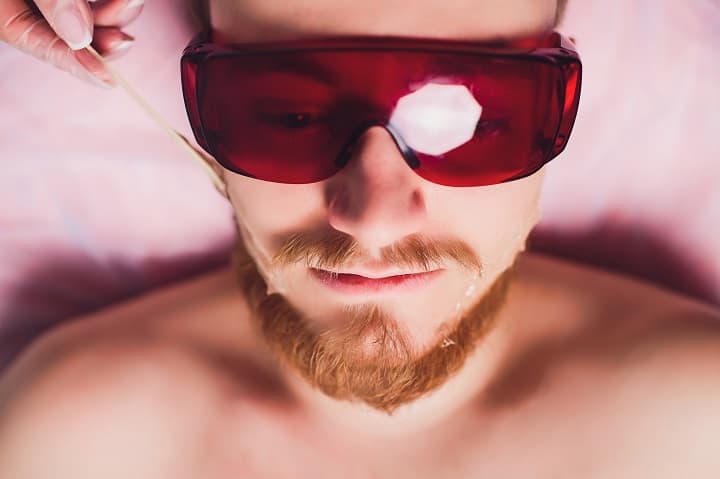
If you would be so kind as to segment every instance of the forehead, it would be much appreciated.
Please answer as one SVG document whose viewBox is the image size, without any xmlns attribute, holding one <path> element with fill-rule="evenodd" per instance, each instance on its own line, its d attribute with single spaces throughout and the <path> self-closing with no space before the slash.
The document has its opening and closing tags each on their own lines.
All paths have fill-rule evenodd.
<svg viewBox="0 0 720 479">
<path fill-rule="evenodd" d="M 298 39 L 315 35 L 369 35 L 414 36 L 437 38 L 474 40 L 493 40 L 528 36 L 552 28 L 558 0 L 209 0 L 211 21 L 216 41 L 229 41 L 244 42 Z"/>
</svg>

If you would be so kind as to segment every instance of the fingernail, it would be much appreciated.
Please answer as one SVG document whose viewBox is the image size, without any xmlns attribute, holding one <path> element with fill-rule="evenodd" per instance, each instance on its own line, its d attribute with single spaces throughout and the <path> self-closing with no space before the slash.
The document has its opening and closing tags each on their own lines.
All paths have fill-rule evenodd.
<svg viewBox="0 0 720 479">
<path fill-rule="evenodd" d="M 112 43 L 110 47 L 110 52 L 104 55 L 105 60 L 111 60 L 121 56 L 125 54 L 134 43 L 134 39 L 132 38 L 117 41 Z"/>
<path fill-rule="evenodd" d="M 145 0 L 128 0 L 127 5 L 126 3 L 126 8 L 133 8 L 138 7 L 144 4 L 145 2 Z"/>
<path fill-rule="evenodd" d="M 54 25 L 58 34 L 68 45 L 71 49 L 76 50 L 84 48 L 92 42 L 92 33 L 90 29 L 77 8 L 73 4 L 60 8 L 55 14 L 54 19 Z"/>
</svg>

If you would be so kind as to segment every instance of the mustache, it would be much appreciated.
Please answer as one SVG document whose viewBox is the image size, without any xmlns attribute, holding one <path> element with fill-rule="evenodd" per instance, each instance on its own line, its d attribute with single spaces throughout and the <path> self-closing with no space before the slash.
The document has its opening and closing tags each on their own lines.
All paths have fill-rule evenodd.
<svg viewBox="0 0 720 479">
<path fill-rule="evenodd" d="M 273 258 L 273 264 L 280 267 L 301 263 L 308 267 L 332 271 L 337 271 L 344 267 L 379 260 L 374 258 L 351 236 L 339 231 L 326 231 L 322 232 L 307 232 L 290 234 Z M 420 269 L 426 271 L 454 264 L 471 271 L 481 272 L 481 262 L 470 246 L 462 240 L 449 238 L 435 239 L 419 234 L 412 234 L 395 244 L 380 249 L 380 260 L 385 263 L 404 268 Z"/>
</svg>

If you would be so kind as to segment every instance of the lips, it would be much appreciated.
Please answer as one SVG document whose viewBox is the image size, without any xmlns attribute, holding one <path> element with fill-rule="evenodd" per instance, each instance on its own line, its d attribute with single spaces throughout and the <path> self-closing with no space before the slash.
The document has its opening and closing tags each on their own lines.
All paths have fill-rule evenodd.
<svg viewBox="0 0 720 479">
<path fill-rule="evenodd" d="M 328 271 L 312 268 L 310 268 L 311 275 L 317 280 L 327 287 L 341 293 L 348 294 L 378 293 L 387 292 L 403 292 L 416 290 L 426 285 L 436 278 L 443 270 L 437 270 L 426 272 L 385 276 L 372 278 L 356 274 L 342 273 L 336 274 Z"/>
</svg>

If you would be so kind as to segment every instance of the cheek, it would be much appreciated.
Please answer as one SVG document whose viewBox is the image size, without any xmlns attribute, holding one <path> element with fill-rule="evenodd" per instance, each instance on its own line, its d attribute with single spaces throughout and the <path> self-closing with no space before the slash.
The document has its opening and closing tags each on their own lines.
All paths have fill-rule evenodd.
<svg viewBox="0 0 720 479">
<path fill-rule="evenodd" d="M 324 207 L 322 191 L 318 184 L 300 185 L 286 185 L 255 180 L 235 174 L 228 174 L 227 183 L 234 209 L 239 220 L 267 250 L 274 251 L 279 247 L 279 243 L 290 233 L 309 230 L 321 218 Z"/>
<path fill-rule="evenodd" d="M 462 189 L 449 195 L 446 201 L 442 202 L 448 223 L 448 230 L 471 245 L 485 263 L 503 262 L 512 258 L 516 252 L 523 248 L 527 236 L 540 218 L 539 197 L 543 175 L 542 171 L 527 178 L 504 184 L 486 187 Z"/>
<path fill-rule="evenodd" d="M 429 217 L 436 220 L 435 230 L 445 232 L 466 242 L 487 262 L 500 261 L 504 255 L 515 253 L 522 247 L 527 236 L 539 219 L 539 196 L 544 169 L 530 177 L 500 185 L 476 188 L 450 188 L 438 186 L 429 188 L 427 202 Z M 250 232 L 261 247 L 269 253 L 276 251 L 289 234 L 327 227 L 327 212 L 322 185 L 318 183 L 306 185 L 284 185 L 253 180 L 236 174 L 228 174 L 227 183 L 235 211 L 240 221 Z"/>
</svg>

